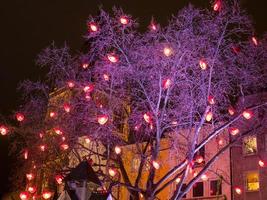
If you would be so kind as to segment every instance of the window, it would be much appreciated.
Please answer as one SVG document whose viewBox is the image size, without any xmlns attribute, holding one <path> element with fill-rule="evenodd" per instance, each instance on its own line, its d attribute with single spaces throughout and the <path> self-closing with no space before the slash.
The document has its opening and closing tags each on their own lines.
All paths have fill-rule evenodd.
<svg viewBox="0 0 267 200">
<path fill-rule="evenodd" d="M 243 140 L 243 151 L 244 155 L 252 155 L 256 153 L 257 151 L 257 140 L 256 136 L 247 136 L 249 137 L 245 137 Z"/>
<path fill-rule="evenodd" d="M 210 196 L 212 196 L 221 195 L 222 193 L 222 184 L 221 180 L 214 180 L 210 181 Z"/>
<path fill-rule="evenodd" d="M 199 197 L 204 196 L 204 186 L 203 182 L 196 182 L 198 183 L 194 184 L 193 189 L 193 197 Z"/>
<path fill-rule="evenodd" d="M 246 175 L 246 187 L 247 191 L 258 191 L 259 189 L 259 173 L 257 172 L 248 172 Z"/>
</svg>

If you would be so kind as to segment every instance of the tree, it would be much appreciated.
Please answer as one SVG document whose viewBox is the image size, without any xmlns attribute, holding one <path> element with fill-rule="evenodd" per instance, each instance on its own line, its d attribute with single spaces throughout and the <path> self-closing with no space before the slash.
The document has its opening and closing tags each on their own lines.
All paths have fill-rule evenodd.
<svg viewBox="0 0 267 200">
<path fill-rule="evenodd" d="M 21 84 L 24 104 L 16 114 L 17 126 L 2 125 L 1 133 L 15 131 L 14 149 L 22 149 L 25 160 L 18 171 L 20 175 L 36 168 L 42 169 L 42 175 L 48 182 L 54 179 L 54 175 L 67 173 L 69 154 L 75 155 L 79 161 L 83 159 L 79 153 L 82 149 L 87 152 L 87 156 L 93 155 L 106 160 L 105 164 L 95 161 L 93 166 L 99 168 L 98 172 L 109 191 L 119 185 L 127 188 L 133 199 L 139 199 L 141 194 L 146 199 L 154 199 L 158 193 L 174 181 L 177 177 L 181 178 L 176 191 L 171 199 L 180 199 L 209 168 L 221 154 L 244 136 L 250 134 L 256 134 L 255 130 L 263 128 L 263 119 L 256 118 L 256 113 L 265 106 L 267 102 L 259 102 L 251 106 L 245 105 L 234 109 L 237 98 L 264 91 L 266 87 L 267 73 L 266 62 L 266 37 L 261 39 L 256 38 L 252 24 L 245 12 L 241 10 L 237 2 L 224 3 L 216 0 L 213 10 L 195 8 L 189 5 L 172 18 L 167 26 L 161 28 L 153 19 L 146 33 L 137 32 L 137 21 L 120 9 L 114 9 L 114 16 L 100 10 L 98 17 L 89 17 L 87 22 L 88 32 L 85 37 L 88 48 L 86 52 L 71 56 L 68 47 L 56 48 L 53 44 L 38 55 L 37 64 L 48 69 L 46 80 L 35 83 L 26 81 Z M 210 160 L 206 161 L 202 169 L 197 176 L 191 179 L 182 191 L 182 186 L 195 162 L 195 156 L 199 150 L 213 139 L 222 135 L 229 128 L 241 132 L 221 147 Z M 169 138 L 173 141 L 170 148 L 179 149 L 181 145 L 180 135 L 186 139 L 186 152 L 180 163 L 174 166 L 165 174 L 156 181 L 155 177 L 159 166 L 158 160 L 162 138 Z M 131 182 L 129 174 L 125 168 L 121 148 L 130 144 L 135 145 L 140 159 L 140 163 L 135 180 Z M 91 140 L 96 147 L 88 148 L 77 141 L 84 136 Z M 141 188 L 139 184 L 144 174 L 144 169 L 147 162 L 150 165 L 145 186 Z M 200 132 L 209 126 L 208 136 L 200 140 Z M 105 151 L 98 152 L 100 143 Z M 122 179 L 116 178 L 119 173 Z M 249 118 L 249 125 L 246 125 Z"/>
</svg>

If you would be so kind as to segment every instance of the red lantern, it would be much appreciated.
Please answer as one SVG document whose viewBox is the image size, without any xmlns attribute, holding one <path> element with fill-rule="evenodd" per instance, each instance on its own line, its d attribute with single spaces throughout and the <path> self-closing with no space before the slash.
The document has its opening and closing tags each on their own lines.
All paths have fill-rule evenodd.
<svg viewBox="0 0 267 200">
<path fill-rule="evenodd" d="M 60 146 L 62 150 L 66 150 L 69 149 L 69 145 L 65 143 L 61 144 Z"/>
<path fill-rule="evenodd" d="M 75 85 L 76 84 L 72 81 L 68 81 L 67 84 L 67 85 L 69 88 L 73 88 Z"/>
<path fill-rule="evenodd" d="M 235 191 L 238 195 L 242 194 L 242 192 L 241 188 L 237 187 L 235 187 L 234 191 L 235 189 Z"/>
<path fill-rule="evenodd" d="M 89 31 L 92 32 L 97 32 L 99 30 L 97 24 L 93 22 L 92 22 L 88 24 Z"/>
<path fill-rule="evenodd" d="M 62 135 L 64 133 L 58 128 L 54 128 L 55 133 L 58 135 Z"/>
<path fill-rule="evenodd" d="M 214 97 L 210 95 L 209 97 L 208 95 L 208 100 L 209 104 L 214 105 L 215 104 L 215 100 Z"/>
<path fill-rule="evenodd" d="M 63 105 L 63 107 L 65 111 L 65 112 L 69 113 L 71 109 L 70 105 L 66 103 Z"/>
<path fill-rule="evenodd" d="M 254 45 L 257 46 L 258 44 L 257 38 L 256 37 L 252 37 L 251 39 Z"/>
<path fill-rule="evenodd" d="M 42 197 L 45 199 L 47 199 L 51 198 L 52 194 L 53 193 L 49 191 L 45 191 L 42 193 Z"/>
<path fill-rule="evenodd" d="M 120 17 L 120 23 L 124 25 L 127 25 L 129 23 L 129 19 L 125 16 L 121 16 L 123 17 Z"/>
<path fill-rule="evenodd" d="M 199 65 L 202 70 L 206 70 L 207 68 L 207 64 L 205 60 L 203 59 L 202 58 L 199 62 Z"/>
<path fill-rule="evenodd" d="M 49 113 L 50 118 L 51 117 L 52 118 L 56 117 L 56 112 L 52 111 Z"/>
<path fill-rule="evenodd" d="M 35 186 L 29 186 L 28 188 L 28 192 L 32 193 L 32 194 L 36 192 L 36 190 L 37 190 Z"/>
<path fill-rule="evenodd" d="M 146 113 L 143 115 L 144 120 L 148 123 L 151 123 L 152 120 L 150 114 Z"/>
<path fill-rule="evenodd" d="M 209 122 L 212 120 L 213 115 L 211 111 L 209 111 L 206 115 L 206 121 Z"/>
<path fill-rule="evenodd" d="M 235 110 L 231 105 L 228 109 L 228 112 L 230 115 L 234 115 L 235 114 Z"/>
<path fill-rule="evenodd" d="M 117 63 L 118 61 L 118 57 L 113 54 L 108 54 L 107 56 L 108 60 L 112 63 Z"/>
<path fill-rule="evenodd" d="M 106 115 L 102 115 L 98 116 L 97 120 L 100 125 L 102 125 L 106 124 L 106 123 L 108 120 L 108 116 Z"/>
<path fill-rule="evenodd" d="M 6 135 L 8 134 L 8 128 L 6 126 L 2 125 L 0 127 L 0 131 L 1 135 L 5 136 Z"/>
<path fill-rule="evenodd" d="M 213 10 L 215 11 L 219 11 L 221 8 L 221 0 L 216 0 L 213 6 Z"/>
<path fill-rule="evenodd" d="M 264 161 L 260 160 L 259 159 L 258 163 L 260 167 L 264 167 L 265 165 Z"/>
<path fill-rule="evenodd" d="M 166 89 L 170 88 L 171 84 L 172 83 L 170 79 L 167 79 L 163 80 L 163 88 Z"/>
<path fill-rule="evenodd" d="M 238 134 L 240 132 L 238 128 L 232 127 L 230 128 L 229 129 L 230 134 L 234 136 Z"/>
<path fill-rule="evenodd" d="M 200 164 L 204 161 L 204 159 L 201 155 L 197 155 L 195 161 Z"/>
<path fill-rule="evenodd" d="M 152 164 L 155 169 L 159 169 L 160 167 L 159 163 L 157 161 L 153 161 Z"/>
<path fill-rule="evenodd" d="M 108 171 L 110 176 L 113 177 L 116 175 L 116 171 L 113 169 L 111 167 Z"/>
<path fill-rule="evenodd" d="M 121 153 L 122 150 L 121 149 L 119 146 L 117 146 L 114 148 L 116 155 L 117 153 L 117 155 Z"/>
<path fill-rule="evenodd" d="M 59 175 L 56 175 L 55 178 L 56 181 L 59 185 L 63 183 L 63 176 Z"/>
<path fill-rule="evenodd" d="M 92 92 L 94 89 L 94 85 L 93 84 L 89 84 L 83 88 L 83 91 L 87 93 L 88 91 L 89 93 Z"/>
<path fill-rule="evenodd" d="M 88 69 L 89 64 L 87 63 L 83 63 L 82 66 L 82 68 L 86 69 L 87 67 Z"/>
<path fill-rule="evenodd" d="M 22 122 L 25 118 L 25 116 L 21 113 L 17 113 L 16 116 L 17 121 Z"/>
<path fill-rule="evenodd" d="M 249 110 L 245 110 L 245 112 L 244 110 L 242 114 L 245 119 L 251 119 L 252 117 L 252 112 Z"/>
<path fill-rule="evenodd" d="M 46 145 L 40 145 L 39 148 L 40 146 L 40 150 L 44 152 L 46 149 Z"/>
<path fill-rule="evenodd" d="M 25 200 L 29 199 L 29 193 L 25 191 L 21 192 L 19 196 L 21 200 Z"/>
<path fill-rule="evenodd" d="M 34 179 L 35 178 L 33 173 L 28 173 L 27 175 L 26 173 L 26 178 L 30 181 Z"/>
</svg>

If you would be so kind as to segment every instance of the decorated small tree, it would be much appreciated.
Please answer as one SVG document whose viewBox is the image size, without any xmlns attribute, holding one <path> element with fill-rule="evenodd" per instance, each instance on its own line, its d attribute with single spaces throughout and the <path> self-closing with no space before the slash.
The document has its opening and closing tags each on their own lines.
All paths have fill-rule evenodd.
<svg viewBox="0 0 267 200">
<path fill-rule="evenodd" d="M 88 32 L 85 36 L 87 47 L 86 51 L 73 56 L 69 52 L 68 47 L 57 48 L 53 45 L 43 50 L 37 60 L 37 65 L 49 69 L 45 80 L 35 83 L 26 81 L 21 84 L 24 103 L 16 114 L 16 126 L 3 123 L 0 130 L 2 135 L 9 135 L 14 138 L 11 149 L 22 149 L 22 163 L 17 171 L 20 180 L 26 181 L 23 174 L 27 174 L 27 191 L 31 187 L 36 187 L 33 193 L 41 194 L 41 188 L 53 188 L 53 184 L 60 183 L 70 168 L 70 159 L 75 159 L 79 162 L 85 159 L 93 159 L 92 165 L 103 182 L 102 191 L 110 191 L 119 186 L 127 188 L 132 199 L 144 198 L 151 200 L 172 183 L 177 181 L 177 187 L 171 199 L 181 199 L 204 174 L 216 160 L 222 154 L 241 138 L 263 128 L 265 118 L 258 119 L 257 112 L 265 106 L 266 102 L 258 101 L 252 105 L 235 106 L 238 98 L 265 91 L 267 78 L 266 57 L 266 37 L 261 39 L 256 37 L 252 24 L 248 17 L 235 1 L 228 3 L 218 0 L 213 3 L 213 9 L 201 9 L 188 6 L 171 19 L 166 27 L 162 27 L 153 20 L 145 33 L 139 33 L 136 19 L 116 8 L 112 16 L 101 9 L 98 16 L 89 18 L 87 22 Z M 158 170 L 161 166 L 159 156 L 162 148 L 161 143 L 162 139 L 170 140 L 169 147 L 173 151 L 184 152 L 178 163 L 169 168 L 165 174 L 157 176 Z M 182 187 L 195 164 L 204 160 L 196 156 L 200 149 L 216 137 L 221 147 L 214 149 L 214 155 L 204 163 L 198 174 L 187 182 L 186 188 Z M 135 178 L 130 178 L 131 174 L 125 165 L 125 159 L 124 148 L 130 145 L 134 146 L 139 162 Z M 231 140 L 227 138 L 222 142 L 224 130 L 235 136 Z M 42 184 L 32 185 L 35 176 Z M 199 137 L 204 129 L 206 137 Z M 32 176 L 29 180 L 29 172 Z"/>
</svg>

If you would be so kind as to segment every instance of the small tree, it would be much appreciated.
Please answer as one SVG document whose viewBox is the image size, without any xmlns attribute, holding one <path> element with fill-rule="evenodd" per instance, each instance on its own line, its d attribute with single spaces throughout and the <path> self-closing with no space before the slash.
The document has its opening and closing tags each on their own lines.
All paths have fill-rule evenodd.
<svg viewBox="0 0 267 200">
<path fill-rule="evenodd" d="M 42 169 L 48 181 L 57 174 L 64 174 L 69 167 L 68 159 L 69 153 L 73 154 L 81 161 L 80 150 L 86 151 L 88 155 L 92 155 L 106 159 L 105 166 L 98 167 L 108 171 L 98 171 L 109 190 L 118 185 L 126 187 L 134 200 L 139 198 L 141 193 L 146 199 L 154 199 L 158 193 L 174 182 L 177 177 L 181 178 L 172 199 L 181 199 L 222 153 L 247 134 L 255 134 L 254 130 L 262 128 L 263 124 L 254 114 L 267 102 L 259 102 L 248 109 L 247 105 L 234 109 L 234 104 L 239 97 L 264 91 L 267 79 L 266 56 L 266 37 L 260 40 L 255 37 L 251 21 L 234 0 L 227 4 L 217 0 L 213 10 L 196 8 L 189 6 L 183 9 L 171 19 L 167 27 L 161 27 L 153 20 L 146 33 L 137 32 L 137 22 L 129 15 L 124 13 L 119 9 L 115 9 L 112 16 L 102 10 L 97 17 L 89 17 L 87 22 L 88 32 L 85 36 L 88 48 L 85 52 L 71 57 L 68 47 L 56 48 L 53 44 L 38 55 L 37 64 L 49 68 L 45 81 L 34 83 L 28 81 L 22 82 L 24 104 L 15 115 L 19 121 L 17 127 L 2 126 L 2 130 L 17 132 L 12 148 L 22 148 L 26 160 L 18 171 L 20 175 L 34 168 Z M 253 116 L 247 129 L 238 127 L 242 131 L 230 141 L 222 146 L 211 159 L 207 161 L 197 176 L 192 179 L 182 191 L 181 187 L 194 163 L 194 155 L 212 139 L 220 136 L 225 129 L 243 124 Z M 186 152 L 181 162 L 173 167 L 156 182 L 155 179 L 162 138 L 172 138 L 172 144 L 170 148 L 179 149 L 181 145 L 180 134 L 186 139 Z M 121 146 L 135 144 L 140 161 L 135 181 L 131 182 L 123 161 L 123 154 L 118 153 Z M 106 151 L 98 152 L 99 148 L 88 148 L 77 141 L 85 135 L 96 145 L 102 144 Z M 144 175 L 144 169 L 149 157 L 151 166 L 149 170 L 145 187 L 140 187 L 140 182 Z M 115 166 L 123 179 L 112 178 L 107 172 Z M 200 132 L 206 125 L 210 127 L 207 137 L 200 141 Z M 102 163 L 95 161 L 94 167 Z"/>
</svg>

